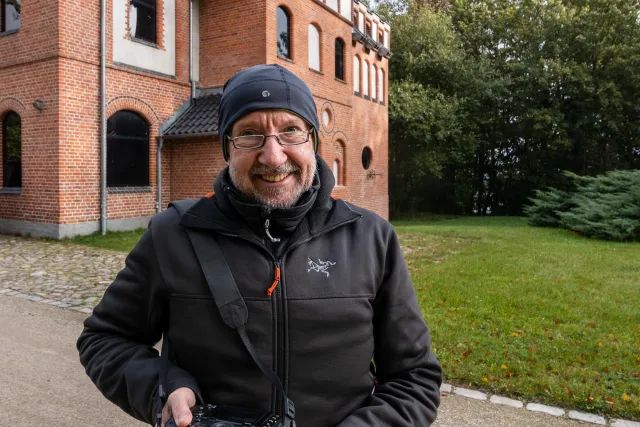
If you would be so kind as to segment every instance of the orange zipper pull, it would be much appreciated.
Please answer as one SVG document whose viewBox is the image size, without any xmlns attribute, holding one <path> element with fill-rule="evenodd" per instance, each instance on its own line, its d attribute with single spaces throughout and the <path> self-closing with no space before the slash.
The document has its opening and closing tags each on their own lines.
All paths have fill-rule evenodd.
<svg viewBox="0 0 640 427">
<path fill-rule="evenodd" d="M 267 296 L 271 297 L 271 296 L 278 284 L 280 280 L 280 269 L 278 265 L 276 264 L 274 281 L 271 286 L 267 291 Z"/>
</svg>

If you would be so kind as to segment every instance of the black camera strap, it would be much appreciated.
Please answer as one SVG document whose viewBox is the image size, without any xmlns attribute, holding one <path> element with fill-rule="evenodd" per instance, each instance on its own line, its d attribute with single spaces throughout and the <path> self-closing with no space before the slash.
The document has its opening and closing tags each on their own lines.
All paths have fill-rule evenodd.
<svg viewBox="0 0 640 427">
<path fill-rule="evenodd" d="M 281 382 L 277 375 L 263 364 L 257 356 L 247 334 L 246 327 L 248 316 L 248 310 L 215 237 L 211 235 L 204 236 L 202 232 L 186 228 L 187 231 L 215 302 L 225 324 L 238 332 L 241 340 L 255 363 L 259 368 L 277 388 L 283 399 L 283 408 L 284 416 L 290 420 L 294 420 L 295 414 L 295 408 L 293 403 L 286 395 Z M 168 360 L 168 338 L 165 333 L 163 340 L 162 357 L 162 365 L 160 375 L 159 399 L 164 399 L 165 391 L 162 389 L 164 382 Z M 157 414 L 161 419 L 161 405 Z"/>
</svg>

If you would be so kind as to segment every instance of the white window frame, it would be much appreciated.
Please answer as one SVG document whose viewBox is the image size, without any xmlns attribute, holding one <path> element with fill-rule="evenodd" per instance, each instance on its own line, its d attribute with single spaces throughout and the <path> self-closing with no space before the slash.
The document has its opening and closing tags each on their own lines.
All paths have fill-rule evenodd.
<svg viewBox="0 0 640 427">
<path fill-rule="evenodd" d="M 353 82 L 354 92 L 361 93 L 360 90 L 360 60 L 358 56 L 354 56 L 353 59 Z"/>
<path fill-rule="evenodd" d="M 375 101 L 377 98 L 377 87 L 376 83 L 377 73 L 377 68 L 373 63 L 371 66 L 370 72 L 371 78 L 370 76 L 371 84 L 371 99 Z"/>
<path fill-rule="evenodd" d="M 369 65 L 363 58 L 362 65 L 362 95 L 364 96 L 368 96 L 369 94 L 369 83 L 368 79 L 369 75 Z"/>
<path fill-rule="evenodd" d="M 379 67 L 378 72 L 378 99 L 380 103 L 384 103 L 384 83 L 385 74 L 383 69 Z"/>
<path fill-rule="evenodd" d="M 320 31 L 315 24 L 309 24 L 308 29 L 308 60 L 309 68 L 316 71 L 321 71 L 320 56 Z"/>
</svg>

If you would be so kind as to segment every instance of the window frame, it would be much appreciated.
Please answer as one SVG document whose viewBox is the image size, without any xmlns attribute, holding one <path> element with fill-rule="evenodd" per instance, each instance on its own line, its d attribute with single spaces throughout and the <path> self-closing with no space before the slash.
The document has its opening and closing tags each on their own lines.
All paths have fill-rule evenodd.
<svg viewBox="0 0 640 427">
<path fill-rule="evenodd" d="M 322 63 L 321 44 L 321 40 L 322 36 L 321 31 L 318 25 L 314 23 L 309 23 L 308 28 L 307 34 L 308 38 L 308 66 L 310 70 L 318 72 L 322 72 Z M 314 68 L 312 62 L 312 48 L 317 48 L 317 68 Z M 316 46 L 312 46 L 312 28 L 316 30 L 317 36 L 317 42 Z"/>
<path fill-rule="evenodd" d="M 122 132 L 118 132 L 114 135 L 107 135 L 107 187 L 109 191 L 116 191 L 119 189 L 137 189 L 149 187 L 150 183 L 150 171 L 151 127 L 149 123 L 142 114 L 134 110 L 128 109 L 124 109 L 114 112 L 107 120 L 107 126 L 109 126 L 109 121 L 120 113 L 134 114 L 141 122 L 137 124 L 144 123 L 145 127 L 146 135 L 140 136 L 136 135 L 132 136 Z M 145 154 L 138 158 L 133 159 L 134 169 L 138 169 L 143 168 L 144 177 L 140 180 L 133 179 L 134 182 L 125 183 L 119 182 L 113 183 L 113 176 L 110 176 L 110 152 L 115 149 L 112 145 L 115 139 L 119 143 L 126 141 L 134 143 L 137 142 L 143 144 L 142 150 Z M 122 157 L 118 156 L 117 159 L 123 161 Z M 121 165 L 119 171 L 124 170 Z M 140 164 L 135 163 L 140 162 Z"/>
<path fill-rule="evenodd" d="M 373 102 L 377 100 L 377 94 L 378 88 L 377 86 L 378 68 L 375 64 L 371 64 L 370 75 L 369 79 L 370 81 L 371 89 L 370 98 Z"/>
<path fill-rule="evenodd" d="M 370 65 L 367 60 L 363 58 L 361 66 L 361 93 L 366 99 L 370 99 L 369 96 L 369 86 L 370 82 L 369 81 Z"/>
<path fill-rule="evenodd" d="M 353 66 L 353 86 L 354 94 L 360 96 L 362 92 L 361 91 L 361 87 L 360 74 L 361 72 L 360 67 L 361 63 L 361 59 L 358 55 L 354 55 Z"/>
<path fill-rule="evenodd" d="M 2 179 L 0 188 L 7 189 L 18 188 L 22 188 L 22 118 L 16 111 L 10 110 L 3 114 L 1 123 L 0 124 L 2 136 Z M 9 167 L 8 144 L 8 126 L 7 121 L 11 116 L 15 116 L 18 120 L 18 124 L 20 128 L 20 137 L 18 143 L 19 158 L 17 162 L 18 166 L 18 185 L 11 185 L 12 183 L 6 181 L 10 180 L 8 176 Z"/>
<path fill-rule="evenodd" d="M 346 80 L 345 71 L 345 46 L 346 44 L 341 38 L 337 37 L 334 43 L 334 59 L 335 57 L 334 70 L 335 78 L 344 81 Z M 342 50 L 340 55 L 338 55 L 338 47 L 339 45 L 341 50 Z M 339 64 L 341 73 L 338 73 L 339 69 Z"/>
<path fill-rule="evenodd" d="M 158 0 L 129 0 L 129 35 L 131 40 L 144 43 L 145 44 L 150 44 L 154 46 L 158 46 L 158 30 L 159 26 L 158 17 Z M 134 4 L 138 5 L 152 9 L 155 16 L 155 20 L 153 22 L 153 40 L 148 40 L 145 38 L 136 36 L 131 34 L 132 25 L 131 18 L 131 9 Z M 137 28 L 137 21 L 136 26 Z"/>
<path fill-rule="evenodd" d="M 7 4 L 7 0 L 0 0 L 0 34 L 6 34 L 4 33 L 11 34 L 20 31 L 22 24 L 22 14 L 21 10 L 18 14 L 20 16 L 18 28 L 9 30 L 6 29 L 7 21 L 6 12 Z M 21 7 L 21 0 L 17 0 Z M 15 5 L 14 8 L 15 10 Z"/>
<path fill-rule="evenodd" d="M 283 5 L 276 6 L 276 53 L 277 57 L 288 60 L 293 60 L 292 50 L 292 42 L 291 37 L 292 33 L 291 29 L 292 25 L 292 15 L 290 11 Z M 286 30 L 288 38 L 287 43 L 287 50 L 286 55 L 281 54 L 280 49 L 278 45 L 280 34 L 280 29 L 278 25 L 278 10 L 283 12 L 287 19 L 286 23 L 287 27 Z"/>
</svg>

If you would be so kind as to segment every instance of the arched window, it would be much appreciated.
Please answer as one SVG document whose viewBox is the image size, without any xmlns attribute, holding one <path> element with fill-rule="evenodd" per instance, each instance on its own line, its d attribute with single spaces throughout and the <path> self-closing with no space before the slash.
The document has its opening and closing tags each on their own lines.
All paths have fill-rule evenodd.
<svg viewBox="0 0 640 427">
<path fill-rule="evenodd" d="M 313 70 L 320 71 L 320 33 L 317 27 L 313 24 L 309 24 L 308 29 L 308 56 L 309 68 Z"/>
<path fill-rule="evenodd" d="M 344 42 L 340 39 L 336 37 L 335 44 L 335 77 L 341 80 L 345 80 L 344 71 Z"/>
<path fill-rule="evenodd" d="M 379 102 L 384 103 L 384 87 L 385 83 L 384 78 L 385 80 L 385 75 L 384 71 L 381 67 L 378 72 L 378 98 Z"/>
<path fill-rule="evenodd" d="M 140 115 L 132 111 L 122 110 L 113 114 L 107 121 L 107 187 L 149 186 L 149 125 Z"/>
<path fill-rule="evenodd" d="M 377 84 L 376 86 L 377 68 L 374 64 L 371 67 L 371 98 L 372 100 L 376 100 Z"/>
<path fill-rule="evenodd" d="M 290 17 L 288 12 L 282 7 L 278 7 L 276 12 L 277 24 L 277 55 L 281 57 L 289 59 L 291 58 L 290 43 Z"/>
<path fill-rule="evenodd" d="M 339 171 L 340 165 L 339 167 L 339 162 L 336 158 L 333 163 L 333 173 L 336 185 L 340 185 L 339 182 Z"/>
<path fill-rule="evenodd" d="M 6 114 L 2 122 L 2 164 L 3 176 L 2 187 L 18 188 L 22 186 L 21 153 L 21 117 L 16 113 L 12 111 Z"/>
<path fill-rule="evenodd" d="M 359 79 L 360 75 L 360 61 L 358 57 L 354 55 L 353 62 L 353 78 L 354 92 L 358 94 L 360 94 L 360 83 Z"/>
<path fill-rule="evenodd" d="M 365 97 L 369 95 L 369 85 L 368 81 L 369 69 L 368 62 L 364 61 L 363 59 L 362 68 L 363 66 L 362 73 L 362 93 Z"/>
</svg>

